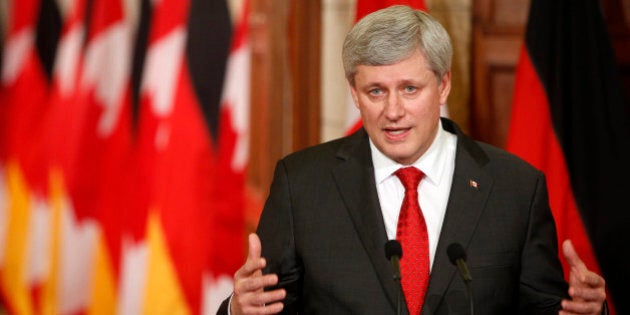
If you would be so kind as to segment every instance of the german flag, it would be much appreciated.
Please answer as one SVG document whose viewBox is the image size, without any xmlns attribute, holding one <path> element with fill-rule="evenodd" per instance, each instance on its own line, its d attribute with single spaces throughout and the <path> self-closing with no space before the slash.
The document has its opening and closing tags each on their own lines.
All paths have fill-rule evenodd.
<svg viewBox="0 0 630 315">
<path fill-rule="evenodd" d="M 589 268 L 603 275 L 607 282 L 609 303 L 621 314 L 630 313 L 630 304 L 626 299 L 630 294 L 624 279 L 630 279 L 630 271 L 625 265 L 623 249 L 628 248 L 630 237 L 626 230 L 630 225 L 630 210 L 625 206 L 626 194 L 630 189 L 630 107 L 624 97 L 614 55 L 598 0 L 532 0 L 525 39 L 516 73 L 515 89 L 507 148 L 543 171 L 547 177 L 552 211 L 558 228 L 559 243 L 570 238 L 581 257 Z M 568 271 L 566 261 L 561 257 L 567 275 Z"/>
</svg>

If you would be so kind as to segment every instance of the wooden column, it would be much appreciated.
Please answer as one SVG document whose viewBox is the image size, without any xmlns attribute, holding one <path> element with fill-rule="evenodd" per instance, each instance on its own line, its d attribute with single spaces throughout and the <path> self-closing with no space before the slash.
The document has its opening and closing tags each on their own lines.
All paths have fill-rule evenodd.
<svg viewBox="0 0 630 315">
<path fill-rule="evenodd" d="M 295 150 L 319 143 L 320 139 L 320 86 L 321 34 L 321 17 L 322 5 L 320 0 L 311 0 L 307 1 L 291 1 L 291 13 L 289 21 L 289 42 L 291 73 L 292 116 L 293 120 L 292 129 L 292 148 Z"/>
<path fill-rule="evenodd" d="M 258 216 L 268 192 L 276 161 L 290 152 L 319 142 L 320 103 L 320 42 L 321 0 L 302 1 L 286 0 L 251 0 L 250 19 L 250 36 L 252 47 L 251 108 L 250 160 L 248 174 L 248 184 L 249 196 L 253 197 L 248 208 L 248 221 L 257 222 Z"/>
</svg>

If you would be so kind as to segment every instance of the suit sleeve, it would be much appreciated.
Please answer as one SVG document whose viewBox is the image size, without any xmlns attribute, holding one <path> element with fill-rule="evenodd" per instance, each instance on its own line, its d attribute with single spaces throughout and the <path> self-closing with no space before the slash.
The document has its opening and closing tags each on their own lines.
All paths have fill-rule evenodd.
<svg viewBox="0 0 630 315">
<path fill-rule="evenodd" d="M 284 288 L 287 293 L 284 304 L 283 314 L 296 314 L 301 306 L 302 280 L 302 273 L 303 269 L 295 247 L 293 213 L 290 184 L 286 166 L 282 160 L 276 166 L 273 182 L 258 225 L 257 232 L 261 240 L 262 248 L 262 256 L 267 260 L 267 266 L 263 272 L 267 274 L 274 273 L 278 275 L 279 281 L 278 287 Z"/>
<path fill-rule="evenodd" d="M 521 256 L 520 295 L 519 305 L 522 314 L 556 314 L 561 307 L 561 299 L 567 297 L 567 286 L 563 276 L 562 266 L 558 257 L 558 244 L 554 219 L 550 210 L 545 178 L 542 173 L 538 177 L 536 187 L 530 207 L 530 212 L 526 238 Z"/>
<path fill-rule="evenodd" d="M 229 305 L 231 297 L 232 296 L 230 296 L 222 302 L 216 313 L 216 315 L 228 315 L 229 313 Z"/>
</svg>

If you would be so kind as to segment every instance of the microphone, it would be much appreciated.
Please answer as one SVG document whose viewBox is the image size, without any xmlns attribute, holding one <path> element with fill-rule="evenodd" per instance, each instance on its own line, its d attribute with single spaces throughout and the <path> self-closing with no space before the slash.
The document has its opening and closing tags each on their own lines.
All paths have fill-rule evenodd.
<svg viewBox="0 0 630 315">
<path fill-rule="evenodd" d="M 396 283 L 398 288 L 397 297 L 397 314 L 401 314 L 401 293 L 402 289 L 400 285 L 400 281 L 402 277 L 400 272 L 400 268 L 399 261 L 402 256 L 402 248 L 400 243 L 396 240 L 388 240 L 385 245 L 385 254 L 387 259 L 391 262 L 393 270 L 393 278 Z"/>
<path fill-rule="evenodd" d="M 392 264 L 393 269 L 394 273 L 393 277 L 395 281 L 399 282 L 401 278 L 399 262 L 402 256 L 402 248 L 400 243 L 396 240 L 389 240 L 385 245 L 385 253 L 386 257 Z"/>
<path fill-rule="evenodd" d="M 471 284 L 472 280 L 469 270 L 465 261 L 466 259 L 466 254 L 464 249 L 461 244 L 457 243 L 453 243 L 448 246 L 447 250 L 447 254 L 451 263 L 457 266 L 459 273 L 465 284 L 467 289 L 470 305 L 470 314 L 474 315 L 474 305 L 472 288 Z"/>
</svg>

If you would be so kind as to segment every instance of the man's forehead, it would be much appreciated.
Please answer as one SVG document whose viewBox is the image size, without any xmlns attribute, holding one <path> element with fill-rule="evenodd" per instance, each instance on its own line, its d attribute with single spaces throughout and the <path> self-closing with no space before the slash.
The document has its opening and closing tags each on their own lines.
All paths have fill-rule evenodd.
<svg viewBox="0 0 630 315">
<path fill-rule="evenodd" d="M 413 64 L 397 67 L 392 67 L 392 65 L 378 66 L 372 66 L 366 65 L 358 66 L 354 78 L 355 84 L 359 84 L 363 86 L 368 85 L 373 85 L 397 83 L 397 84 L 412 83 L 420 81 L 424 81 L 432 79 L 436 77 L 434 72 L 425 64 Z"/>
</svg>

